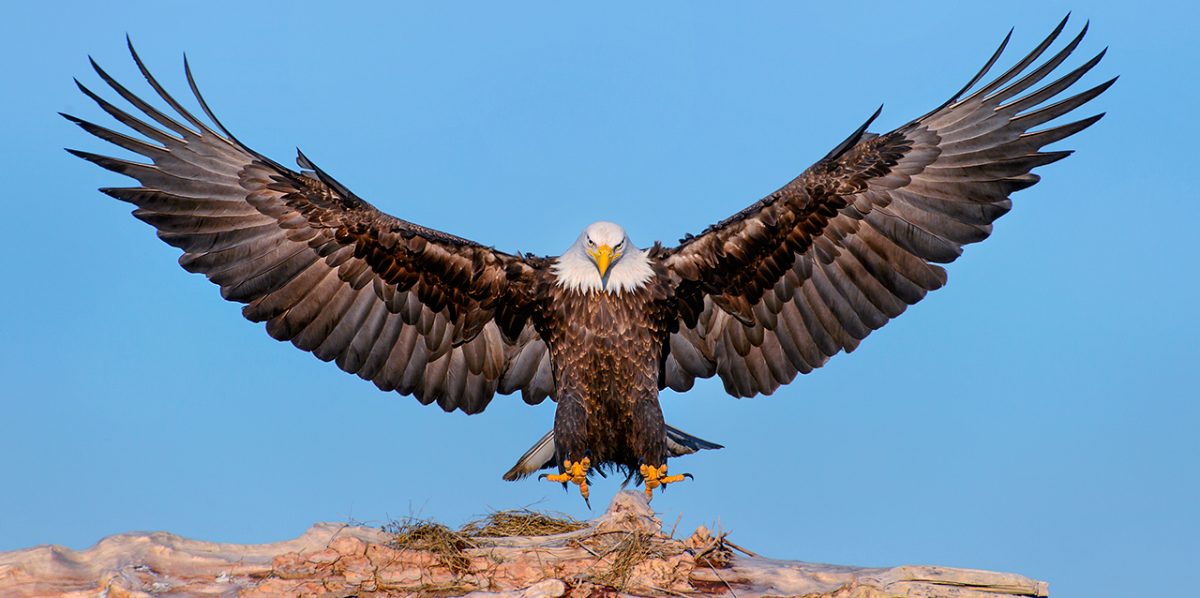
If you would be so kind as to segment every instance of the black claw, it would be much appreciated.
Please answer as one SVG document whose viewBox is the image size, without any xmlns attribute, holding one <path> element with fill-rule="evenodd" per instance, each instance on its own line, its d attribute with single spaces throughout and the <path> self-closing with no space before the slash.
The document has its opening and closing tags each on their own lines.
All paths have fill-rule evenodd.
<svg viewBox="0 0 1200 598">
<path fill-rule="evenodd" d="M 592 508 L 590 504 L 590 501 L 588 497 L 584 496 L 583 498 L 588 509 L 591 510 Z"/>
<path fill-rule="evenodd" d="M 692 474 L 688 473 L 681 474 L 686 478 L 694 481 L 694 477 Z"/>
<path fill-rule="evenodd" d="M 547 478 L 549 474 L 540 474 L 537 479 L 538 481 L 542 481 L 546 479 Z"/>
</svg>

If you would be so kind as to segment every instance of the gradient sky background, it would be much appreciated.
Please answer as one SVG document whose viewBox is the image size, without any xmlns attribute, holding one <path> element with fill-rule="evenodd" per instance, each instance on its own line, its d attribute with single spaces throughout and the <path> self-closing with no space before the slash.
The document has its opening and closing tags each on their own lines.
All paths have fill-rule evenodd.
<svg viewBox="0 0 1200 598">
<path fill-rule="evenodd" d="M 552 407 L 499 396 L 483 416 L 465 417 L 389 394 L 268 336 L 205 280 L 176 266 L 177 253 L 95 188 L 130 182 L 62 152 L 105 147 L 56 115 L 56 110 L 111 123 L 73 87 L 72 76 L 101 89 L 86 63 L 88 53 L 132 88 L 149 93 L 123 49 L 127 31 L 160 79 L 184 96 L 180 54 L 186 50 L 210 104 L 238 136 L 258 150 L 290 164 L 295 146 L 385 211 L 507 249 L 558 255 L 592 219 L 616 219 L 643 245 L 697 231 L 775 189 L 829 150 L 883 102 L 877 129 L 891 129 L 939 104 L 976 71 L 1011 25 L 1017 28 L 1005 66 L 1040 40 L 1068 10 L 1076 10 L 1069 35 L 1090 18 L 1093 28 L 1070 66 L 1111 45 L 1111 52 L 1084 84 L 1120 74 L 1121 82 L 1079 115 L 1108 110 L 1108 118 L 1065 144 L 1078 154 L 1040 170 L 1044 182 L 1015 196 L 1015 210 L 950 269 L 950 284 L 868 339 L 858 351 L 764 399 L 735 401 L 714 380 L 663 400 L 668 422 L 729 448 L 673 462 L 697 478 L 654 500 L 665 521 L 685 530 L 718 522 L 741 544 L 772 557 L 858 565 L 933 564 L 1010 571 L 1050 581 L 1054 597 L 1067 598 L 1169 594 L 1200 564 L 1200 409 L 1195 391 L 1198 349 L 1195 151 L 1198 47 L 1194 3 L 1029 3 L 1015 7 L 959 2 L 916 5 L 670 2 L 589 10 L 573 3 L 374 5 L 332 10 L 322 4 L 152 3 L 10 4 L 0 40 L 7 255 L 0 266 L 0 409 L 0 551 L 53 542 L 80 549 L 118 531 L 162 530 L 213 541 L 256 543 L 293 538 L 317 520 L 380 522 L 414 512 L 455 524 L 494 508 L 533 506 L 589 517 L 577 495 L 543 482 L 503 483 L 499 475 L 552 424 Z M 592 490 L 600 510 L 618 487 L 610 478 Z"/>
</svg>

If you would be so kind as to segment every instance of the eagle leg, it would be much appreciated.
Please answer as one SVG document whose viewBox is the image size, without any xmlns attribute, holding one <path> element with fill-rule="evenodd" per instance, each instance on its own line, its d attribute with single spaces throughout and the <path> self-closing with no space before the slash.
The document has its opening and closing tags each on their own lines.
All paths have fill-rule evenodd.
<svg viewBox="0 0 1200 598">
<path fill-rule="evenodd" d="M 641 465 L 639 471 L 644 481 L 647 499 L 652 499 L 654 489 L 661 486 L 664 492 L 668 484 L 680 482 L 686 479 L 694 479 L 692 475 L 688 473 L 667 476 L 667 466 L 665 463 L 657 467 L 645 464 Z"/>
<path fill-rule="evenodd" d="M 538 479 L 544 479 L 553 482 L 559 482 L 565 485 L 569 482 L 577 484 L 579 487 L 581 495 L 590 509 L 589 490 L 587 476 L 590 468 L 591 462 L 589 457 L 585 456 L 579 461 L 573 462 L 569 460 L 564 460 L 562 472 L 557 474 L 541 474 Z"/>
</svg>

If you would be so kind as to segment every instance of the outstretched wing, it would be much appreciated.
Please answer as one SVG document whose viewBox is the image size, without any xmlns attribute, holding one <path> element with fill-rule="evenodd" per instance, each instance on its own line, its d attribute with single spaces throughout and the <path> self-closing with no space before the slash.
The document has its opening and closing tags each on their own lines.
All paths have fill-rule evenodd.
<svg viewBox="0 0 1200 598">
<path fill-rule="evenodd" d="M 447 411 L 481 412 L 495 394 L 520 390 L 526 402 L 538 403 L 553 391 L 546 345 L 526 323 L 534 286 L 545 261 L 531 256 L 514 256 L 383 214 L 299 155 L 300 173 L 289 169 L 244 146 L 219 123 L 200 96 L 185 61 L 185 69 L 191 89 L 216 130 L 185 109 L 152 77 L 130 44 L 132 57 L 152 88 L 187 124 L 181 123 L 133 94 L 92 62 L 101 80 L 158 126 L 131 116 L 80 84 L 79 88 L 107 113 L 146 139 L 138 139 L 68 115 L 63 115 L 93 135 L 151 160 L 146 164 L 69 149 L 75 155 L 137 180 L 141 187 L 101 189 L 104 193 L 138 206 L 133 215 L 157 228 L 160 239 L 183 250 L 180 265 L 219 284 L 223 298 L 244 303 L 243 314 L 252 321 L 265 322 L 268 333 L 376 384 L 380 389 L 413 395 L 424 404 L 435 402 Z"/>
<path fill-rule="evenodd" d="M 1097 64 L 1104 52 L 1053 82 L 1021 97 L 1061 64 L 1079 44 L 1088 27 L 1056 54 L 1030 70 L 1065 27 L 1066 18 L 1039 46 L 1005 73 L 966 96 L 995 63 L 1009 41 L 1007 37 L 981 71 L 956 95 L 932 112 L 882 136 L 865 133 L 871 119 L 823 159 L 781 189 L 730 218 L 660 254 L 666 265 L 677 275 L 684 304 L 679 333 L 673 334 L 660 385 L 686 391 L 697 377 L 720 376 L 728 393 L 742 398 L 769 392 L 820 366 L 839 351 L 852 351 L 864 337 L 946 282 L 946 273 L 938 264 L 955 261 L 964 246 L 987 238 L 993 221 L 1011 209 L 1009 195 L 1038 181 L 1031 170 L 1069 155 L 1069 151 L 1040 151 L 1044 146 L 1063 139 L 1095 123 L 1103 114 L 1038 131 L 1030 130 L 1080 107 L 1107 89 L 1115 79 L 1061 100 L 1052 101 Z"/>
</svg>

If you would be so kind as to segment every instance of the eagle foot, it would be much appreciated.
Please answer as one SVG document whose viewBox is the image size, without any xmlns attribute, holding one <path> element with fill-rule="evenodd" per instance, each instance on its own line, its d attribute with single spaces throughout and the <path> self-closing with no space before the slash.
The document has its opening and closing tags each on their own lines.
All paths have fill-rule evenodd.
<svg viewBox="0 0 1200 598">
<path fill-rule="evenodd" d="M 654 489 L 661 486 L 665 492 L 667 485 L 673 483 L 680 482 L 686 479 L 694 479 L 692 475 L 687 473 L 667 476 L 667 464 L 656 467 L 644 464 L 640 466 L 639 472 L 644 480 L 645 492 L 648 499 L 652 499 Z"/>
<path fill-rule="evenodd" d="M 586 456 L 579 461 L 575 462 L 568 460 L 564 460 L 562 473 L 554 474 L 543 474 L 538 478 L 554 482 L 565 484 L 569 482 L 577 484 L 580 490 L 580 493 L 590 509 L 589 490 L 587 476 L 591 463 L 589 458 Z"/>
</svg>

